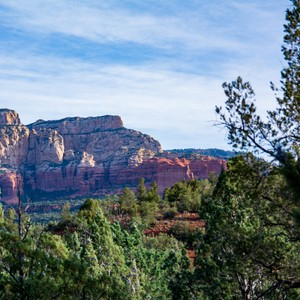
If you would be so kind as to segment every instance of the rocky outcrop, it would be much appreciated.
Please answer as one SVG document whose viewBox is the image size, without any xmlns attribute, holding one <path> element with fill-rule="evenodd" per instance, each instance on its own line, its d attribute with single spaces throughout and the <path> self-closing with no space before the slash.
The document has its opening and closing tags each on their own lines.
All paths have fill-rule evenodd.
<svg viewBox="0 0 300 300">
<path fill-rule="evenodd" d="M 225 166 L 225 161 L 207 157 L 192 159 L 163 157 L 160 143 L 148 135 L 124 127 L 121 118 L 117 116 L 109 116 L 82 118 L 78 117 L 52 121 L 39 120 L 27 126 L 21 124 L 18 114 L 14 111 L 3 108 L 0 112 L 0 185 L 2 192 L 2 201 L 13 203 L 17 201 L 17 195 L 19 190 L 34 201 L 45 199 L 94 195 L 100 195 L 126 186 L 135 187 L 141 177 L 145 177 L 145 182 L 149 184 L 156 180 L 162 192 L 165 188 L 182 179 L 201 178 L 206 178 L 211 171 L 217 173 Z"/>
<path fill-rule="evenodd" d="M 17 202 L 18 200 L 18 195 L 19 189 L 21 185 L 22 179 L 20 175 L 14 170 L 10 170 L 6 168 L 1 167 L 0 170 L 0 177 L 1 191 L 2 195 L 1 200 L 8 204 L 13 204 Z"/>
<path fill-rule="evenodd" d="M 20 119 L 18 113 L 13 110 L 5 109 L 0 109 L 0 124 L 5 125 L 19 125 L 21 124 Z"/>
</svg>

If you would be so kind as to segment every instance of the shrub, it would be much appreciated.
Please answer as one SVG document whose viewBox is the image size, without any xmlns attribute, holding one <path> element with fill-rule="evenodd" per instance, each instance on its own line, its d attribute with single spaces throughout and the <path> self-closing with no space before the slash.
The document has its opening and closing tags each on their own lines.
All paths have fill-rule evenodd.
<svg viewBox="0 0 300 300">
<path fill-rule="evenodd" d="M 177 211 L 176 207 L 172 207 L 174 208 L 169 208 L 163 211 L 163 215 L 164 219 L 173 219 L 177 213 Z"/>
</svg>

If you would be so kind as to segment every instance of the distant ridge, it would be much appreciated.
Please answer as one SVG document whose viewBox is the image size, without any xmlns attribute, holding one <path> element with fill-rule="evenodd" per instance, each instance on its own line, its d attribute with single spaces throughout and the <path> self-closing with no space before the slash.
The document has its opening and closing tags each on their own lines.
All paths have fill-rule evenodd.
<svg viewBox="0 0 300 300">
<path fill-rule="evenodd" d="M 224 150 L 216 148 L 203 149 L 187 148 L 185 149 L 176 149 L 164 150 L 162 155 L 164 155 L 167 153 L 173 154 L 179 157 L 184 157 L 190 159 L 194 158 L 198 158 L 199 155 L 205 156 L 209 156 L 217 158 L 226 160 L 230 159 L 230 158 L 238 155 L 242 153 L 240 152 Z"/>
</svg>

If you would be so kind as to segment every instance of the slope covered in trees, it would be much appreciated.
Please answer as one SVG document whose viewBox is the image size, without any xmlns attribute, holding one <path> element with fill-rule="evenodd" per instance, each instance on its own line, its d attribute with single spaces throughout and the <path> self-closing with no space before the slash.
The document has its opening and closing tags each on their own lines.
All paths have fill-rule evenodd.
<svg viewBox="0 0 300 300">
<path fill-rule="evenodd" d="M 227 160 L 237 155 L 239 153 L 232 151 L 224 150 L 215 148 L 207 149 L 200 149 L 188 148 L 186 149 L 176 149 L 166 150 L 162 153 L 168 153 L 176 155 L 180 157 L 189 158 L 195 158 L 199 156 L 208 156 L 215 157 L 221 159 Z"/>
<path fill-rule="evenodd" d="M 189 274 L 189 262 L 182 244 L 172 237 L 147 238 L 136 223 L 132 222 L 129 229 L 125 230 L 116 222 L 112 224 L 107 221 L 101 209 L 101 202 L 90 199 L 83 204 L 76 215 L 64 213 L 64 217 L 58 224 L 50 224 L 45 227 L 31 224 L 29 217 L 24 212 L 16 213 L 11 209 L 5 215 L 1 208 L 0 233 L 0 296 L 4 299 L 136 299 L 159 298 L 169 299 L 174 298 L 173 292 L 182 293 L 182 297 L 187 294 L 182 283 L 184 279 L 183 273 Z"/>
</svg>

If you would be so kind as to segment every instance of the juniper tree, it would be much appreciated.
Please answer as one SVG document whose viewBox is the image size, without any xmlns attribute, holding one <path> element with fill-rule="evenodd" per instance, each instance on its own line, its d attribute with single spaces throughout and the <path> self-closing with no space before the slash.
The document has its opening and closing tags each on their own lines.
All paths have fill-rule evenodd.
<svg viewBox="0 0 300 300">
<path fill-rule="evenodd" d="M 282 173 L 285 177 L 293 194 L 294 200 L 300 208 L 300 153 L 299 149 L 300 141 L 300 0 L 291 0 L 292 4 L 290 8 L 286 11 L 286 23 L 284 26 L 284 43 L 282 47 L 282 51 L 286 64 L 281 73 L 280 87 L 278 88 L 271 82 L 271 87 L 275 94 L 277 105 L 276 110 L 268 111 L 266 121 L 257 113 L 254 90 L 249 82 L 244 82 L 242 78 L 238 77 L 235 81 L 223 84 L 224 91 L 227 98 L 225 105 L 225 113 L 222 107 L 216 107 L 216 111 L 221 121 L 217 124 L 224 126 L 228 131 L 228 138 L 229 142 L 233 147 L 248 151 L 264 153 L 273 158 L 279 164 Z M 300 214 L 298 208 L 297 217 L 300 222 Z"/>
</svg>

